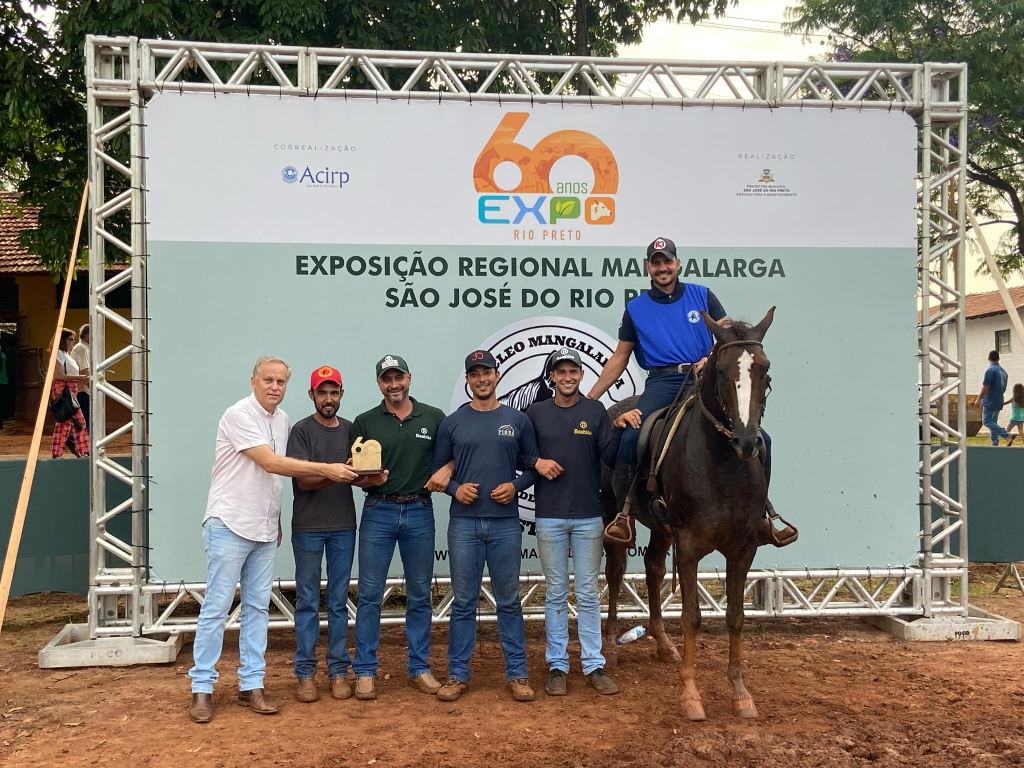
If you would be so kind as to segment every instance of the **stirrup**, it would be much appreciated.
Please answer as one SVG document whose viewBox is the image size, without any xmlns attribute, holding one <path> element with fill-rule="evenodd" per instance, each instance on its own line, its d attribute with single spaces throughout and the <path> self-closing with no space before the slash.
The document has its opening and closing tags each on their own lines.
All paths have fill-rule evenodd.
<svg viewBox="0 0 1024 768">
<path fill-rule="evenodd" d="M 771 543 L 777 548 L 781 548 L 793 543 L 798 539 L 799 532 L 795 527 L 774 510 L 774 508 L 768 501 L 767 515 L 771 539 Z M 781 521 L 785 527 L 780 530 L 776 529 L 774 525 L 775 520 Z"/>
<path fill-rule="evenodd" d="M 605 544 L 621 547 L 630 547 L 634 545 L 635 541 L 635 526 L 629 513 L 624 509 L 622 512 L 618 513 L 612 521 L 605 527 L 603 536 Z"/>
</svg>

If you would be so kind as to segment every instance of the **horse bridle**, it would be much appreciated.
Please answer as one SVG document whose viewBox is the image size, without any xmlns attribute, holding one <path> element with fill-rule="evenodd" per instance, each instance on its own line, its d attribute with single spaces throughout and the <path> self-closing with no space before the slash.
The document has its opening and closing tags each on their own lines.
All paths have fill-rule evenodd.
<svg viewBox="0 0 1024 768">
<path fill-rule="evenodd" d="M 716 430 L 731 439 L 733 435 L 732 429 L 714 416 L 705 405 L 699 384 L 696 393 L 702 414 L 711 422 Z M 716 346 L 716 352 L 735 346 L 754 346 L 763 348 L 763 344 L 759 341 L 753 340 L 736 340 Z M 771 389 L 770 376 L 766 376 L 767 380 L 765 394 L 761 408 L 763 416 L 768 394 Z M 727 420 L 731 422 L 726 407 L 716 389 L 716 399 Z"/>
</svg>

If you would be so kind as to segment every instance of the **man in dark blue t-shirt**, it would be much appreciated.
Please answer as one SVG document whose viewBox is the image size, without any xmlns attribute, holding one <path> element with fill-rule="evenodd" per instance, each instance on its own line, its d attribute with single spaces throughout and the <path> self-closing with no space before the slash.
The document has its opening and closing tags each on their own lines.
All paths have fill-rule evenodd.
<svg viewBox="0 0 1024 768">
<path fill-rule="evenodd" d="M 627 305 L 620 325 L 618 345 L 587 397 L 597 400 L 617 382 L 625 370 L 632 353 L 638 364 L 648 372 L 644 390 L 636 404 L 640 418 L 630 418 L 621 441 L 619 456 L 626 469 L 616 484 L 616 498 L 622 505 L 636 475 L 637 445 L 641 423 L 653 412 L 670 405 L 685 383 L 687 389 L 679 395 L 681 399 L 688 397 L 714 342 L 700 314 L 703 310 L 719 323 L 727 319 L 726 311 L 714 293 L 700 284 L 679 282 L 681 266 L 674 242 L 666 238 L 657 238 L 648 246 L 645 263 L 652 285 L 650 290 L 632 299 Z M 771 465 L 771 439 L 762 427 L 765 450 L 764 467 L 766 481 L 770 481 Z M 616 533 L 628 533 L 628 522 L 615 520 Z"/>
<path fill-rule="evenodd" d="M 1009 376 L 999 363 L 1000 357 L 997 351 L 993 350 L 988 355 L 989 366 L 984 374 L 983 385 L 978 399 L 983 411 L 983 424 L 990 432 L 992 446 L 998 446 L 1000 437 L 1012 442 L 1011 434 L 998 424 L 998 415 L 1004 405 L 1004 397 Z"/>
<path fill-rule="evenodd" d="M 473 400 L 443 420 L 436 435 L 431 475 L 453 459 L 456 467 L 446 492 L 452 496 L 448 534 L 449 560 L 454 597 L 449 625 L 449 679 L 436 695 L 443 701 L 456 701 L 468 688 L 470 677 L 469 660 L 475 647 L 477 611 L 485 563 L 490 575 L 509 689 L 517 701 L 533 701 L 534 695 L 527 678 L 525 638 L 519 583 L 522 543 L 517 494 L 532 484 L 532 472 L 517 477 L 516 468 L 521 456 L 538 457 L 534 428 L 526 415 L 497 401 L 495 394 L 499 376 L 497 363 L 489 351 L 476 350 L 465 361 L 466 378 Z"/>
<path fill-rule="evenodd" d="M 569 556 L 573 559 L 582 668 L 587 684 L 602 694 L 617 694 L 618 686 L 605 674 L 602 648 L 599 579 L 603 549 L 603 522 L 600 502 L 601 460 L 613 467 L 626 418 L 620 416 L 613 431 L 606 409 L 599 401 L 582 398 L 578 392 L 584 370 L 579 353 L 564 346 L 548 357 L 546 372 L 555 384 L 555 397 L 535 403 L 526 411 L 536 432 L 539 451 L 544 458 L 528 458 L 525 464 L 539 474 L 534 484 L 537 546 L 545 579 L 545 627 L 547 639 L 546 659 L 551 673 L 545 691 L 552 696 L 566 695 L 569 666 L 568 627 Z"/>
</svg>

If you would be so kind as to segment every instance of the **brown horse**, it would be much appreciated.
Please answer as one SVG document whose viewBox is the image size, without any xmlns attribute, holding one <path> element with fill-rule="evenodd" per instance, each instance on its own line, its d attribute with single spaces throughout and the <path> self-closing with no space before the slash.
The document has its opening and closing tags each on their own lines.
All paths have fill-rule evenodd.
<svg viewBox="0 0 1024 768">
<path fill-rule="evenodd" d="M 760 421 L 767 390 L 769 362 L 760 344 L 773 319 L 774 306 L 757 326 L 736 322 L 723 329 L 704 312 L 704 322 L 717 341 L 696 383 L 694 395 L 670 439 L 657 475 L 659 494 L 650 494 L 644 481 L 636 484 L 635 516 L 652 530 L 645 558 L 650 614 L 649 633 L 657 642 L 657 655 L 663 662 L 682 662 L 680 676 L 684 687 L 680 703 L 689 720 L 703 720 L 706 716 L 695 683 L 696 634 L 701 620 L 697 590 L 697 563 L 715 549 L 726 557 L 726 618 L 730 640 L 728 675 L 733 685 L 733 711 L 742 718 L 757 717 L 755 703 L 744 685 L 741 667 L 744 585 L 758 546 L 771 542 L 770 524 L 765 517 L 767 485 L 761 461 Z M 666 570 L 666 557 L 674 540 L 681 592 L 684 651 L 682 660 L 666 632 L 661 611 L 661 589 Z M 607 545 L 606 577 L 609 589 L 609 613 L 603 633 L 609 666 L 615 666 L 616 604 L 626 565 L 626 548 Z M 615 517 L 615 504 L 606 482 L 603 489 L 605 523 Z M 630 402 L 616 405 L 615 412 L 633 406 Z"/>
</svg>

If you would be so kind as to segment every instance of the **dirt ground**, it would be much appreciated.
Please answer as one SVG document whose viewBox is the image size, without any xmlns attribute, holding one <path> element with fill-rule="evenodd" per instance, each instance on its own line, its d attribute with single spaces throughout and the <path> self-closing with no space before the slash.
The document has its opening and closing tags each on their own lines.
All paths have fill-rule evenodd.
<svg viewBox="0 0 1024 768">
<path fill-rule="evenodd" d="M 546 676 L 542 625 L 528 625 L 529 668 L 539 698 L 533 703 L 514 703 L 504 688 L 500 648 L 493 625 L 481 626 L 470 692 L 453 705 L 416 693 L 406 685 L 402 630 L 386 628 L 381 650 L 380 698 L 376 702 L 336 701 L 327 696 L 312 705 L 294 701 L 290 633 L 271 633 L 266 688 L 282 709 L 276 717 L 259 716 L 234 704 L 237 633 L 228 633 L 212 724 L 199 727 L 186 718 L 192 645 L 186 645 L 175 663 L 161 666 L 40 671 L 35 654 L 68 620 L 82 620 L 84 600 L 61 594 L 14 599 L 0 638 L 0 765 L 138 765 L 215 767 L 284 765 L 294 768 L 338 768 L 342 766 L 509 766 L 556 768 L 655 766 L 1000 766 L 1024 764 L 1024 685 L 1020 683 L 1024 643 L 904 643 L 858 621 L 748 621 L 746 679 L 762 716 L 757 721 L 739 721 L 730 712 L 731 688 L 726 678 L 727 638 L 723 621 L 706 622 L 699 641 L 698 678 L 709 720 L 696 724 L 683 720 L 677 703 L 681 687 L 675 669 L 655 661 L 648 638 L 622 647 L 616 678 L 623 692 L 604 698 L 583 686 L 576 644 L 568 697 L 550 699 L 541 692 Z M 996 565 L 972 568 L 974 603 L 988 610 L 1024 621 L 1024 596 L 1004 591 L 1004 596 L 988 596 L 1000 570 Z M 432 636 L 433 672 L 443 678 L 447 632 L 437 627 Z M 676 619 L 669 631 L 682 644 Z"/>
<path fill-rule="evenodd" d="M 27 456 L 31 442 L 32 433 L 34 428 L 34 419 L 8 419 L 3 422 L 3 427 L 0 431 L 0 458 L 7 460 L 14 459 L 23 459 Z M 131 435 L 123 435 L 108 445 L 107 452 L 110 456 L 131 455 Z M 48 420 L 44 430 L 40 450 L 40 460 L 51 460 L 50 451 L 53 433 L 52 420 Z M 71 457 L 70 452 L 65 452 L 66 456 Z"/>
</svg>

